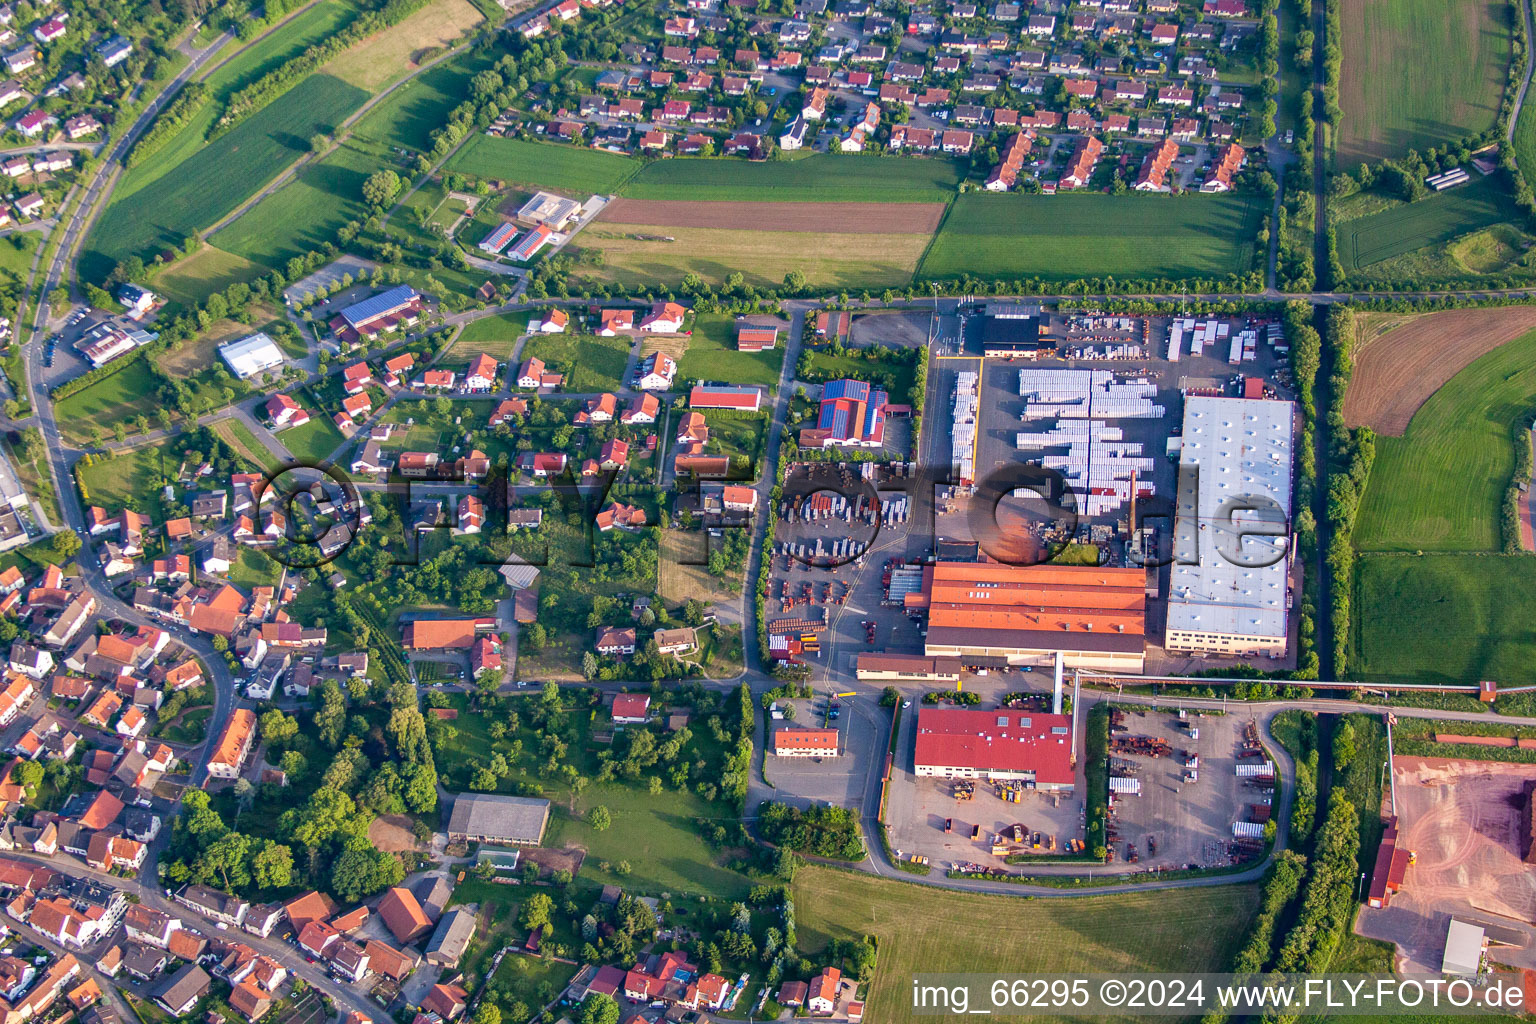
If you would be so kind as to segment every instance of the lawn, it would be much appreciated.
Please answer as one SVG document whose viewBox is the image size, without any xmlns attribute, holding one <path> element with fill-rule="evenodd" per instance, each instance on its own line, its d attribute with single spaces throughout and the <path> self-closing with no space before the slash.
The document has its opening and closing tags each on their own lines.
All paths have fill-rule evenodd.
<svg viewBox="0 0 1536 1024">
<path fill-rule="evenodd" d="M 187 236 L 222 218 L 307 150 L 313 133 L 330 131 L 367 98 L 366 92 L 333 77 L 313 75 L 134 194 L 131 202 L 119 200 L 107 208 L 88 237 L 81 275 L 89 279 L 101 278 L 118 261 L 132 254 L 146 255 L 157 246 L 180 245 Z"/>
<path fill-rule="evenodd" d="M 1357 560 L 1358 594 L 1355 600 L 1359 676 L 1364 679 L 1425 683 L 1471 683 L 1490 678 L 1506 685 L 1536 683 L 1536 638 L 1530 626 L 1536 615 L 1536 562 L 1524 555 L 1435 554 L 1413 555 L 1365 554 Z"/>
<path fill-rule="evenodd" d="M 592 781 L 573 804 L 565 782 L 542 776 L 537 770 L 543 761 L 526 702 L 538 699 L 531 688 L 526 699 L 507 699 L 507 709 L 519 716 L 519 728 L 496 741 L 489 734 L 489 717 L 469 710 L 464 694 L 449 694 L 450 705 L 461 712 L 451 724 L 455 731 L 439 759 L 442 784 L 451 791 L 463 791 L 474 770 L 497 753 L 511 756 L 514 742 L 521 741 L 522 756 L 513 760 L 513 773 L 500 781 L 498 791 L 516 792 L 519 786 L 539 786 L 554 805 L 543 845 L 550 848 L 579 847 L 587 852 L 579 877 L 605 884 L 620 884 L 633 893 L 687 892 L 706 893 L 724 898 L 741 898 L 750 887 L 749 878 L 719 865 L 693 826 L 693 818 L 734 818 L 733 807 L 722 801 L 707 801 L 694 790 L 681 791 L 669 784 L 658 794 L 650 794 L 645 776 L 636 783 L 595 781 L 602 742 L 591 737 L 595 727 L 608 727 L 605 712 L 579 707 L 565 713 L 576 736 L 562 759 Z M 706 761 L 717 770 L 723 752 L 703 721 L 695 721 L 680 762 Z M 609 808 L 612 826 L 602 832 L 590 827 L 583 815 L 597 804 Z M 628 860 L 633 873 L 622 877 L 610 868 Z"/>
<path fill-rule="evenodd" d="M 1454 376 L 1415 413 L 1402 437 L 1377 437 L 1374 464 L 1353 535 L 1357 549 L 1369 551 L 1493 551 L 1499 548 L 1501 499 L 1514 471 L 1513 424 L 1536 407 L 1536 332 L 1531 332 L 1486 354 Z"/>
<path fill-rule="evenodd" d="M 762 385 L 770 389 L 776 388 L 780 375 L 785 347 L 782 333 L 779 347 L 763 352 L 741 352 L 736 349 L 734 316 L 705 314 L 695 318 L 685 352 L 679 361 L 679 374 L 690 379 L 748 385 Z"/>
<path fill-rule="evenodd" d="M 421 51 L 451 44 L 484 19 L 478 10 L 466 0 L 436 0 L 401 21 L 337 56 L 324 67 L 324 71 L 370 92 L 377 91 L 415 66 L 414 57 Z"/>
<path fill-rule="evenodd" d="M 675 159 L 652 162 L 632 178 L 621 192 L 627 198 L 661 200 L 788 202 L 945 202 L 952 196 L 960 179 L 959 165 L 952 160 L 847 155 L 815 154 L 799 159 L 756 163 L 733 159 Z"/>
<path fill-rule="evenodd" d="M 333 240 L 346 222 L 366 217 L 361 189 L 368 176 L 391 162 L 381 145 L 349 139 L 322 159 L 303 168 L 295 178 L 212 236 L 217 244 L 245 258 L 281 267 L 290 257 L 314 250 Z"/>
<path fill-rule="evenodd" d="M 707 285 L 721 286 L 732 273 L 742 273 L 745 282 L 759 288 L 780 288 L 791 269 L 801 271 L 809 287 L 829 291 L 878 291 L 888 287 L 906 287 L 933 236 L 919 233 L 887 234 L 836 232 L 788 232 L 745 229 L 619 224 L 600 221 L 587 227 L 572 244 L 578 249 L 598 249 L 604 255 L 600 278 L 630 289 L 647 290 L 659 284 L 677 288 L 689 273 L 698 274 Z"/>
<path fill-rule="evenodd" d="M 158 271 L 150 282 L 154 290 L 169 300 L 185 307 L 193 307 L 204 301 L 209 295 L 223 290 L 233 283 L 239 281 L 248 282 L 267 273 L 268 268 L 227 250 L 211 245 L 204 245 L 191 255 Z"/>
<path fill-rule="evenodd" d="M 627 337 L 605 338 L 588 335 L 540 335 L 528 340 L 522 354 L 524 359 L 538 357 L 551 371 L 565 373 L 563 391 L 575 393 L 614 391 L 619 388 L 627 365 L 631 342 Z"/>
<path fill-rule="evenodd" d="M 1368 194 L 1355 204 L 1341 204 L 1337 233 L 1340 256 L 1350 277 L 1365 280 L 1401 280 L 1432 275 L 1469 275 L 1509 269 L 1462 250 L 1463 260 L 1434 247 L 1443 246 L 1464 235 L 1504 223 L 1519 223 L 1524 219 L 1496 174 L 1413 203 L 1397 202 L 1363 216 L 1348 218 L 1352 206 L 1379 205 L 1379 198 Z M 1518 262 L 1520 272 L 1529 273 L 1529 268 L 1512 253 L 1510 263 Z M 1444 267 L 1425 262 L 1439 258 Z"/>
<path fill-rule="evenodd" d="M 617 191 L 641 166 L 637 160 L 603 151 L 557 143 L 525 141 L 482 134 L 469 141 L 448 163 L 446 170 L 482 178 L 499 180 L 532 187 L 552 189 L 582 199 L 592 194 L 609 194 Z"/>
<path fill-rule="evenodd" d="M 1258 196 L 1236 195 L 1176 197 L 1116 196 L 1097 194 L 1044 196 L 967 193 L 957 198 L 919 269 L 919 277 L 945 279 L 967 274 L 984 279 L 1036 278 L 1045 281 L 1065 281 L 1088 277 L 1141 278 L 1224 277 L 1248 272 L 1252 266 L 1256 236 L 1268 210 Z"/>
<path fill-rule="evenodd" d="M 1444 144 L 1489 129 L 1496 119 L 1511 55 L 1511 7 L 1499 0 L 1344 0 L 1341 7 L 1343 60 L 1339 99 L 1344 112 L 1336 147 L 1337 166 L 1343 168 Z"/>
<path fill-rule="evenodd" d="M 160 521 L 158 513 L 161 489 L 178 467 L 169 460 L 162 460 L 162 449 L 157 446 L 147 446 L 109 457 L 89 456 L 97 461 L 87 464 L 84 460 L 77 464 L 75 472 L 84 492 L 82 497 L 86 505 L 98 505 L 110 510 L 118 510 L 133 502 L 134 507 Z"/>
<path fill-rule="evenodd" d="M 283 571 L 283 566 L 261 550 L 245 545 L 240 545 L 238 558 L 226 575 L 230 582 L 248 589 L 260 585 L 276 585 Z"/>
<path fill-rule="evenodd" d="M 81 439 L 91 439 L 93 428 L 100 428 L 106 435 L 116 423 L 133 418 L 142 413 L 153 414 L 159 409 L 155 393 L 158 382 L 147 360 L 141 356 L 123 369 L 58 402 L 55 410 L 61 430 L 68 436 Z"/>
<path fill-rule="evenodd" d="M 456 341 L 454 349 L 461 354 L 483 352 L 503 362 L 509 360 L 518 338 L 527 330 L 530 315 L 527 311 L 480 318 L 467 324 Z"/>
<path fill-rule="evenodd" d="M 1120 975 L 1129 972 L 1212 972 L 1229 970 L 1231 953 L 1242 942 L 1257 904 L 1258 890 L 1255 886 L 1220 886 L 1123 895 L 1025 901 L 1016 897 L 962 893 L 810 865 L 800 870 L 793 885 L 801 949 L 813 956 L 832 938 L 846 940 L 873 935 L 879 948 L 878 968 L 866 1000 L 866 1019 L 891 1024 L 924 1020 L 912 1007 L 912 978 L 919 973 L 962 973 L 986 969 L 1046 975 L 1073 972 Z"/>
<path fill-rule="evenodd" d="M 311 413 L 311 420 L 304 425 L 283 430 L 276 434 L 277 440 L 299 460 L 308 464 L 325 465 L 333 454 L 346 440 L 329 418 L 306 403 Z"/>
<path fill-rule="evenodd" d="M 388 146 L 399 146 L 418 151 L 430 149 L 430 133 L 446 121 L 449 113 L 469 95 L 469 80 L 477 73 L 492 66 L 495 55 L 464 53 L 447 60 L 402 84 L 373 108 L 353 126 L 354 135 Z"/>
</svg>

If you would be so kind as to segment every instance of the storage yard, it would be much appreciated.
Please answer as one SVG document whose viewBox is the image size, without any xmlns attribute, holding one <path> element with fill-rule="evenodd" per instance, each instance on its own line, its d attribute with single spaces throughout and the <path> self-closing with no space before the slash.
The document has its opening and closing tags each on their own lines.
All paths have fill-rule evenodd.
<svg viewBox="0 0 1536 1024">
<path fill-rule="evenodd" d="M 1375 876 L 1381 862 L 1369 871 L 1370 903 L 1385 902 L 1385 907 L 1364 906 L 1356 926 L 1360 934 L 1398 945 L 1397 968 L 1408 975 L 1440 972 L 1451 917 L 1484 928 L 1490 941 L 1489 958 L 1516 967 L 1536 967 L 1536 887 L 1530 863 L 1526 791 L 1536 782 L 1536 765 L 1397 755 L 1393 763 L 1398 821 L 1397 848 L 1407 853 L 1400 871 L 1401 889 L 1384 893 Z"/>
</svg>

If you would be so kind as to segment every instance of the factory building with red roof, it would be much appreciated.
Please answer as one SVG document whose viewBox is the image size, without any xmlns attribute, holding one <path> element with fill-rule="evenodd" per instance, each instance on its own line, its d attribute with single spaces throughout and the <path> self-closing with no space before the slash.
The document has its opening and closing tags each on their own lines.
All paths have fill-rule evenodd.
<svg viewBox="0 0 1536 1024">
<path fill-rule="evenodd" d="M 924 708 L 919 711 L 913 768 L 917 776 L 1019 780 L 1045 791 L 1072 792 L 1075 782 L 1072 717 L 1005 708 L 989 711 L 955 708 Z"/>
</svg>

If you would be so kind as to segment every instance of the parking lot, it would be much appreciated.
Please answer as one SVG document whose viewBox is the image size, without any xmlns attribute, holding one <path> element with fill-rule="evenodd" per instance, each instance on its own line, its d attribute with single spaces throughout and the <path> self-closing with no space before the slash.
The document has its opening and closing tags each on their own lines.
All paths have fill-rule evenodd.
<svg viewBox="0 0 1536 1024">
<path fill-rule="evenodd" d="M 830 688 L 819 692 L 815 698 L 780 702 L 796 707 L 793 719 L 769 720 L 769 738 L 764 763 L 764 775 L 774 788 L 773 799 L 800 807 L 823 803 L 853 808 L 861 807 L 872 778 L 878 780 L 889 736 L 890 711 L 866 696 L 835 698 Z M 835 757 L 778 757 L 773 754 L 772 732 L 785 727 L 837 728 L 839 735 L 839 754 Z M 828 718 L 830 703 L 839 704 L 837 718 Z"/>
</svg>

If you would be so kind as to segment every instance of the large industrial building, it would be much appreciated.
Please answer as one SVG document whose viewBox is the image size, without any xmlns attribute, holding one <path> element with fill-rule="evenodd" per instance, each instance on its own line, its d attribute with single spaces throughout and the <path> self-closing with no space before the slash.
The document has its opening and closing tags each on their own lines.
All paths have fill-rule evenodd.
<svg viewBox="0 0 1536 1024">
<path fill-rule="evenodd" d="M 1038 789 L 1065 792 L 1073 791 L 1075 775 L 1071 716 L 1039 713 L 1003 708 L 989 711 L 953 708 L 922 708 L 919 712 L 915 742 L 914 771 L 917 776 L 1019 780 Z"/>
<path fill-rule="evenodd" d="M 926 656 L 935 658 L 956 657 L 968 663 L 1045 665 L 1062 653 L 1065 667 L 1140 674 L 1144 664 L 1146 582 L 1145 569 L 1041 565 L 1025 566 L 960 562 L 940 562 L 922 567 L 922 586 L 902 598 L 908 611 L 927 613 Z"/>
<path fill-rule="evenodd" d="M 284 361 L 283 352 L 269 336 L 264 331 L 221 345 L 219 353 L 236 377 L 243 380 L 260 373 L 280 367 Z"/>
<path fill-rule="evenodd" d="M 1291 599 L 1289 586 L 1292 458 L 1294 410 L 1290 401 L 1191 396 L 1185 402 L 1165 645 L 1171 651 L 1237 656 L 1283 656 L 1287 648 L 1287 623 Z"/>
</svg>

